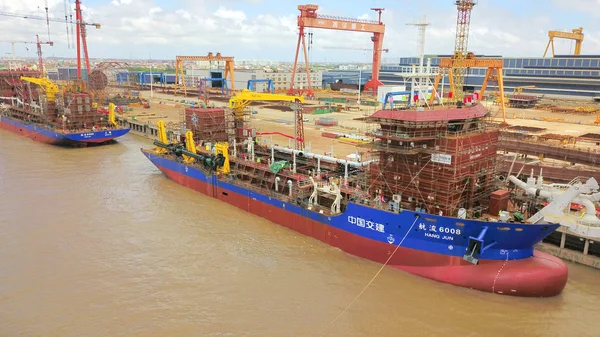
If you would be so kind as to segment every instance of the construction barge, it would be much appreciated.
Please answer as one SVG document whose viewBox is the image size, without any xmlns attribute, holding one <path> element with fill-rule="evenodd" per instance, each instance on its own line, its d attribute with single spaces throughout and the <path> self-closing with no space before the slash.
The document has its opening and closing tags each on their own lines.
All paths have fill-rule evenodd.
<svg viewBox="0 0 600 337">
<path fill-rule="evenodd" d="M 20 70 L 0 71 L 0 128 L 10 131 L 39 142 L 56 145 L 62 145 L 82 147 L 109 143 L 129 132 L 129 128 L 119 126 L 115 119 L 114 104 L 109 104 L 108 110 L 98 109 L 93 102 L 92 95 L 81 90 L 85 86 L 76 84 L 61 88 L 56 84 L 45 78 L 41 77 L 39 72 Z"/>
</svg>

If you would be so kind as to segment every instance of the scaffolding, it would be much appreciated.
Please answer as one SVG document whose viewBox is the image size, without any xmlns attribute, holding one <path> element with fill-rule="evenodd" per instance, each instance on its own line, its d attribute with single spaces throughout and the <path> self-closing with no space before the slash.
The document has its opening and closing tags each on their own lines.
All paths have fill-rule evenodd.
<svg viewBox="0 0 600 337">
<path fill-rule="evenodd" d="M 65 88 L 57 94 L 55 101 L 48 101 L 43 91 L 38 85 L 26 82 L 19 78 L 26 73 L 9 71 L 11 72 L 0 72 L 0 90 L 2 94 L 0 101 L 9 107 L 3 113 L 10 117 L 29 123 L 33 123 L 64 132 L 72 132 L 87 131 L 107 127 L 107 115 L 99 114 L 93 106 L 92 95 L 88 93 L 72 92 L 64 92 Z"/>
<path fill-rule="evenodd" d="M 461 207 L 475 217 L 486 212 L 489 204 L 489 196 L 493 192 L 496 167 L 496 152 L 499 132 L 498 128 L 490 127 L 485 119 L 486 112 L 484 107 L 478 104 L 460 109 L 451 106 L 439 107 L 424 111 L 406 111 L 387 114 L 391 111 L 381 111 L 371 116 L 369 121 L 374 128 L 368 134 L 377 140 L 367 146 L 378 153 L 379 164 L 371 168 L 370 176 L 371 180 L 369 191 L 386 199 L 398 202 L 400 207 L 413 210 L 456 217 Z M 453 118 L 431 118 L 442 115 L 453 116 Z"/>
<path fill-rule="evenodd" d="M 181 135 L 188 131 L 192 131 L 194 136 L 194 140 L 196 144 L 223 142 L 227 142 L 231 141 L 235 132 L 235 124 L 232 112 L 225 108 L 198 108 L 186 107 L 184 110 Z"/>
</svg>

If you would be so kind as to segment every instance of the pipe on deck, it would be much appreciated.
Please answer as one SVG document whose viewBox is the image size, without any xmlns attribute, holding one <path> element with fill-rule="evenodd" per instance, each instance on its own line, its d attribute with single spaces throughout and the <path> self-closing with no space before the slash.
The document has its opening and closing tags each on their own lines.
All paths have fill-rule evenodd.
<svg viewBox="0 0 600 337">
<path fill-rule="evenodd" d="M 294 156 L 300 153 L 305 157 L 310 158 L 314 158 L 320 161 L 323 161 L 331 163 L 337 163 L 358 168 L 367 166 L 372 163 L 376 162 L 376 160 L 372 160 L 363 162 L 355 162 L 328 156 L 296 150 L 289 148 L 278 146 L 273 146 L 272 149 L 286 153 L 293 154 Z"/>
<path fill-rule="evenodd" d="M 549 200 L 553 200 L 555 196 L 562 194 L 562 192 L 556 193 L 544 190 L 534 186 L 529 186 L 524 182 L 520 180 L 516 177 L 511 175 L 507 177 L 511 182 L 520 188 L 524 190 L 527 194 L 538 197 L 538 196 Z M 596 215 L 596 209 L 594 203 L 590 200 L 584 197 L 579 196 L 575 198 L 574 197 L 573 202 L 578 203 L 582 205 L 586 208 L 586 212 L 583 219 L 591 223 L 600 224 L 600 220 Z"/>
</svg>

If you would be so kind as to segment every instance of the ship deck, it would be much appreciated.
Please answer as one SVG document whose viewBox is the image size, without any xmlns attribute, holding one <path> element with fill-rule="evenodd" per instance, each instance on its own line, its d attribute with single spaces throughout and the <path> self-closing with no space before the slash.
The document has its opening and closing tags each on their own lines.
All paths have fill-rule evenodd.
<svg viewBox="0 0 600 337">
<path fill-rule="evenodd" d="M 487 113 L 487 109 L 482 104 L 473 104 L 475 105 L 458 107 L 454 105 L 447 105 L 443 106 L 439 105 L 435 105 L 430 108 L 420 111 L 412 109 L 384 110 L 380 110 L 371 115 L 369 119 L 371 120 L 386 119 L 399 121 L 420 122 L 430 122 L 441 121 L 462 120 L 480 118 L 484 117 Z"/>
</svg>

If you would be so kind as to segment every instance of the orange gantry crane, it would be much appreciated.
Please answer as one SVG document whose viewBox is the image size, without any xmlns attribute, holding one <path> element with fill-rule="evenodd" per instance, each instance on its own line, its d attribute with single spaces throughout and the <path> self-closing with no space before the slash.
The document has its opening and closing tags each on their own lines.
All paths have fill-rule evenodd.
<svg viewBox="0 0 600 337">
<path fill-rule="evenodd" d="M 304 32 L 305 28 L 316 28 L 347 31 L 372 33 L 371 41 L 374 43 L 373 54 L 373 62 L 372 77 L 365 85 L 365 90 L 371 92 L 376 93 L 379 86 L 384 85 L 379 79 L 382 47 L 385 30 L 385 26 L 381 20 L 381 14 L 384 8 L 374 8 L 370 9 L 379 13 L 378 21 L 336 17 L 317 14 L 318 5 L 298 5 L 300 13 L 297 19 L 299 30 L 297 46 L 290 86 L 288 93 L 289 95 L 302 94 L 302 91 L 294 87 L 295 78 L 300 50 L 300 46 L 302 45 L 308 84 L 308 89 L 304 94 L 309 97 L 315 96 L 312 90 L 307 49 Z"/>
<path fill-rule="evenodd" d="M 452 99 L 458 101 L 464 100 L 464 92 L 465 76 L 469 68 L 488 68 L 478 96 L 483 99 L 485 91 L 490 81 L 497 82 L 499 91 L 503 123 L 506 124 L 506 118 L 503 77 L 502 75 L 504 60 L 500 59 L 483 58 L 477 59 L 473 53 L 468 51 L 468 39 L 470 24 L 471 11 L 477 2 L 473 0 L 456 0 L 455 3 L 458 9 L 455 48 L 453 57 L 440 59 L 439 72 L 434 82 L 433 91 L 438 92 L 438 86 L 442 77 L 447 71 Z M 431 95 L 430 101 L 432 103 L 436 95 Z"/>
<path fill-rule="evenodd" d="M 575 49 L 573 55 L 581 55 L 582 43 L 584 38 L 584 34 L 582 32 L 583 28 L 579 27 L 579 28 L 574 29 L 570 32 L 558 31 L 549 31 L 548 34 L 549 40 L 543 56 L 546 57 L 548 50 L 551 45 L 552 49 L 552 57 L 555 57 L 554 38 L 559 38 L 573 40 L 575 41 Z"/>
<path fill-rule="evenodd" d="M 175 96 L 179 90 L 183 89 L 184 98 L 187 94 L 187 87 L 185 84 L 183 64 L 184 61 L 197 61 L 220 62 L 225 62 L 225 68 L 223 78 L 228 79 L 231 85 L 231 90 L 234 91 L 235 89 L 234 74 L 234 57 L 230 56 L 223 56 L 218 52 L 215 56 L 211 51 L 205 56 L 176 56 L 176 74 L 174 94 Z M 181 80 L 179 79 L 179 75 L 181 75 Z"/>
</svg>

